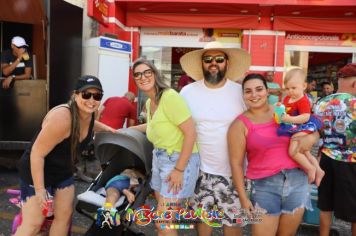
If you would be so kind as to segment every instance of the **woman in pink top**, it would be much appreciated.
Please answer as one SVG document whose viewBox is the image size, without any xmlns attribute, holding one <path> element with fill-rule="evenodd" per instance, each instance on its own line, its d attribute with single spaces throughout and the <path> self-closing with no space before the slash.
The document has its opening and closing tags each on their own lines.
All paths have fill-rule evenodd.
<svg viewBox="0 0 356 236">
<path fill-rule="evenodd" d="M 266 81 L 262 75 L 258 74 L 250 74 L 244 80 L 242 84 L 244 100 L 249 109 L 237 118 L 230 127 L 228 134 L 228 139 L 230 159 L 233 181 L 238 192 L 241 205 L 246 216 L 243 220 L 252 224 L 252 235 L 295 235 L 302 218 L 305 207 L 311 207 L 308 189 L 308 178 L 295 161 L 288 156 L 289 137 L 278 137 L 276 131 L 278 126 L 273 119 L 273 107 L 268 104 L 268 93 Z M 247 153 L 248 164 L 247 167 L 246 177 L 251 180 L 251 193 L 250 200 L 245 190 L 244 181 L 244 161 L 245 153 Z M 304 139 L 303 146 L 306 146 L 305 141 Z M 306 136 L 307 139 L 314 138 Z"/>
</svg>

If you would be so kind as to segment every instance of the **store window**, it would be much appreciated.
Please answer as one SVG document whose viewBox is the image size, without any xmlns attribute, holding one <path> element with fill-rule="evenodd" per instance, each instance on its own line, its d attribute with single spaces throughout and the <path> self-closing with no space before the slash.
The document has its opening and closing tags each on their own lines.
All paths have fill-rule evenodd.
<svg viewBox="0 0 356 236">
<path fill-rule="evenodd" d="M 181 76 L 185 74 L 180 65 L 179 59 L 186 53 L 198 49 L 195 48 L 171 47 L 141 47 L 141 56 L 149 60 L 154 63 L 154 64 L 160 72 L 163 77 L 166 84 L 172 88 L 178 91 L 178 83 Z"/>
<path fill-rule="evenodd" d="M 337 89 L 337 81 L 336 74 L 339 69 L 347 64 L 352 62 L 353 54 L 351 53 L 318 52 L 297 51 L 285 51 L 285 67 L 288 68 L 295 66 L 303 68 L 307 74 L 308 77 L 313 78 L 317 81 L 316 92 L 316 96 L 322 96 L 322 86 L 325 82 L 332 83 L 334 87 L 334 93 Z"/>
<path fill-rule="evenodd" d="M 152 62 L 157 68 L 163 78 L 165 83 L 172 88 L 179 92 L 178 84 L 181 77 L 185 74 L 180 65 L 179 59 L 186 53 L 198 49 L 196 48 L 170 47 L 141 47 L 141 56 Z M 139 115 L 144 109 L 144 105 L 147 98 L 145 94 L 139 91 L 138 101 L 139 111 Z"/>
<path fill-rule="evenodd" d="M 356 62 L 356 47 L 355 34 L 351 33 L 323 33 L 301 32 L 286 32 L 285 43 L 285 67 L 287 68 L 291 66 L 298 66 L 303 68 L 309 77 L 316 79 L 317 83 L 316 90 L 317 88 L 317 96 L 322 96 L 322 84 L 326 82 L 330 83 L 334 85 L 334 93 L 337 89 L 337 81 L 336 74 L 339 69 L 348 63 L 352 62 Z"/>
</svg>

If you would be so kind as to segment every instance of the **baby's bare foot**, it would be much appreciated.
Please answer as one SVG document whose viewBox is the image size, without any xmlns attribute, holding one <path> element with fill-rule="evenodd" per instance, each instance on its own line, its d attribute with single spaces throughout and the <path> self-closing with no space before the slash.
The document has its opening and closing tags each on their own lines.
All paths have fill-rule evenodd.
<svg viewBox="0 0 356 236">
<path fill-rule="evenodd" d="M 319 186 L 321 181 L 325 174 L 325 172 L 320 168 L 318 168 L 316 172 L 315 182 L 316 186 L 320 187 Z"/>
</svg>

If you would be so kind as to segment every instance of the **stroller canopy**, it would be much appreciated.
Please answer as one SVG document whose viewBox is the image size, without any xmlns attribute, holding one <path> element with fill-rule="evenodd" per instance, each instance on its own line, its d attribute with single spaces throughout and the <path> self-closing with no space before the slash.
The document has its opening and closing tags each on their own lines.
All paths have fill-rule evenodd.
<svg viewBox="0 0 356 236">
<path fill-rule="evenodd" d="M 95 135 L 94 143 L 96 156 L 97 156 L 102 164 L 105 164 L 110 161 L 114 158 L 120 158 L 120 162 L 124 163 L 132 161 L 136 162 L 138 161 L 142 162 L 145 168 L 146 173 L 150 173 L 152 164 L 152 154 L 153 146 L 147 139 L 145 135 L 141 132 L 135 129 L 131 128 L 121 129 L 118 133 L 104 132 L 100 132 Z M 130 160 L 132 159 L 139 159 L 137 160 Z"/>
</svg>

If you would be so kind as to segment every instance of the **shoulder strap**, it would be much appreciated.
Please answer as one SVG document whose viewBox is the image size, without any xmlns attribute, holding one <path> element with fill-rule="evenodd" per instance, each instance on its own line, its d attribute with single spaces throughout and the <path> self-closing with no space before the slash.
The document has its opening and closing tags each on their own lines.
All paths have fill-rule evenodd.
<svg viewBox="0 0 356 236">
<path fill-rule="evenodd" d="M 59 108 L 64 107 L 70 110 L 70 107 L 66 104 L 63 104 L 56 106 L 51 109 L 45 116 L 45 118 L 44 116 L 42 123 L 44 121 L 50 112 Z"/>
<path fill-rule="evenodd" d="M 238 116 L 237 119 L 241 120 L 246 126 L 248 130 L 251 130 L 253 127 L 253 123 L 244 115 L 242 114 Z"/>
<path fill-rule="evenodd" d="M 92 116 L 89 128 L 89 135 L 92 136 L 94 126 L 95 118 L 95 111 L 94 113 L 93 111 Z"/>
</svg>

